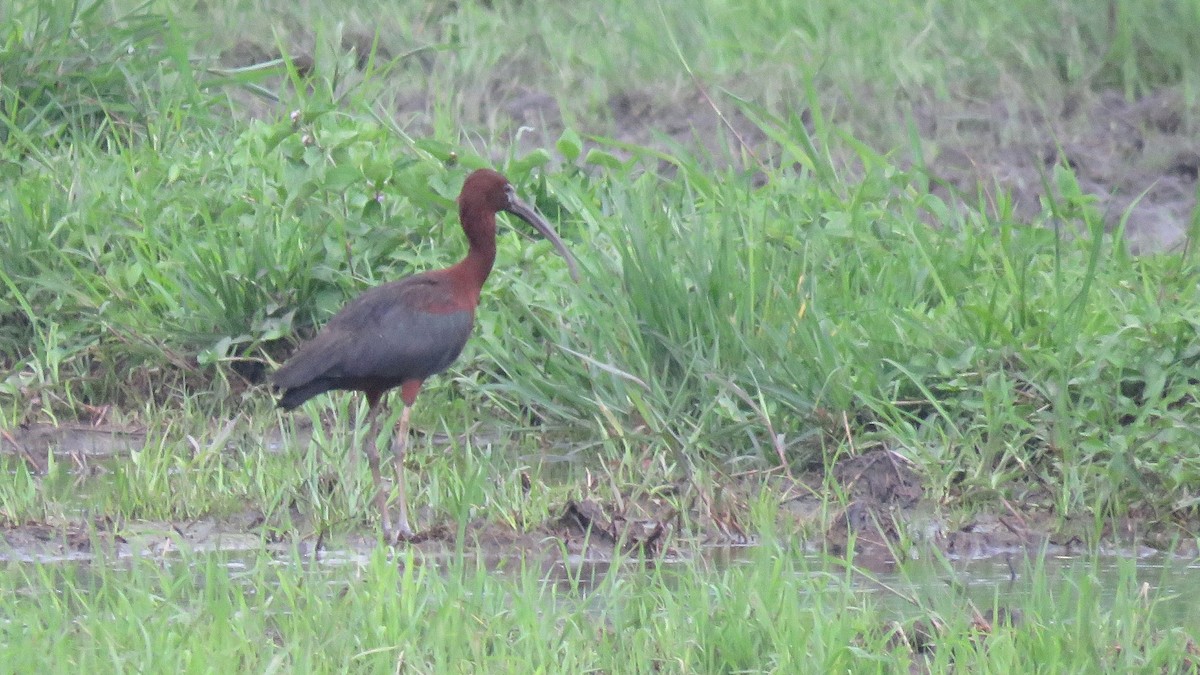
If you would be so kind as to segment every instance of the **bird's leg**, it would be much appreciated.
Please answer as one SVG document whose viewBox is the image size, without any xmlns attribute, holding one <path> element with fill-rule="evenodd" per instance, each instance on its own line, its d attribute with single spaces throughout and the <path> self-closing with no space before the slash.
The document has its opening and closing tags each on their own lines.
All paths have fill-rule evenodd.
<svg viewBox="0 0 1200 675">
<path fill-rule="evenodd" d="M 370 397 L 368 418 L 370 423 L 368 434 L 364 442 L 364 450 L 367 457 L 372 476 L 375 489 L 375 504 L 381 515 L 384 537 L 389 540 L 393 537 L 390 516 L 387 504 L 387 497 L 383 487 L 380 466 L 380 461 L 376 440 L 380 430 L 380 419 L 379 414 L 381 406 L 381 397 Z"/>
<path fill-rule="evenodd" d="M 396 540 L 411 540 L 415 535 L 408 521 L 408 510 L 404 466 L 411 408 L 410 404 L 405 404 L 401 414 L 397 434 L 398 438 L 393 446 L 394 454 L 394 467 L 396 474 L 396 484 L 399 496 L 399 519 L 394 534 Z"/>
</svg>

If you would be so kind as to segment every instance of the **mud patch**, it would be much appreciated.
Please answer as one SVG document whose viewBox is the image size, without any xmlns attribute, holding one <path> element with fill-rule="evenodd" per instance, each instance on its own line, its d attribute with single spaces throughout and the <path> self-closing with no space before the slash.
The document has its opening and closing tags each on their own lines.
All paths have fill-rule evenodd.
<svg viewBox="0 0 1200 675">
<path fill-rule="evenodd" d="M 1196 524 L 1154 522 L 1149 519 L 1128 518 L 1110 521 L 1097 537 L 1093 523 L 1084 517 L 1069 522 L 1042 508 L 1021 509 L 1002 499 L 997 501 L 1003 512 L 981 512 L 970 515 L 949 513 L 924 498 L 924 484 L 914 466 L 900 454 L 887 449 L 878 449 L 839 459 L 830 469 L 830 488 L 821 474 L 812 474 L 772 487 L 780 492 L 779 528 L 806 537 L 817 533 L 815 545 L 829 554 L 850 559 L 857 566 L 877 572 L 890 572 L 907 560 L 941 556 L 951 561 L 970 561 L 1040 554 L 1074 556 L 1089 552 L 1140 558 L 1170 551 L 1182 559 L 1198 555 L 1192 534 Z"/>
<path fill-rule="evenodd" d="M 0 560 L 8 562 L 64 562 L 90 559 L 94 556 L 96 543 L 108 541 L 110 545 L 125 544 L 125 539 L 112 534 L 112 523 L 102 518 L 90 523 L 73 522 L 56 525 L 52 523 L 31 523 L 5 529 L 0 538 Z"/>
<path fill-rule="evenodd" d="M 230 524 L 207 519 L 183 523 L 151 522 L 119 523 L 104 516 L 85 521 L 30 523 L 4 529 L 0 534 L 0 561 L 51 563 L 103 559 L 114 560 L 140 556 L 162 557 L 185 549 L 203 552 L 221 550 L 225 551 L 258 550 L 262 544 L 262 538 Z"/>
<path fill-rule="evenodd" d="M 0 454 L 16 455 L 23 458 L 37 474 L 43 472 L 52 454 L 57 459 L 73 460 L 83 474 L 90 461 L 107 459 L 128 455 L 144 446 L 146 439 L 145 430 L 81 424 L 67 424 L 59 426 L 34 424 L 0 431 Z"/>
<path fill-rule="evenodd" d="M 1068 96 L 1052 111 L 1006 100 L 960 104 L 922 104 L 914 111 L 922 137 L 928 140 L 926 168 L 934 179 L 933 193 L 951 201 L 972 200 L 982 191 L 996 212 L 1003 212 L 996 197 L 1002 191 L 1011 197 L 1012 212 L 1019 220 L 1034 222 L 1049 209 L 1059 219 L 1071 221 L 1071 209 L 1089 209 L 1101 216 L 1110 230 L 1117 228 L 1125 218 L 1125 237 L 1134 251 L 1162 250 L 1180 244 L 1186 236 L 1196 208 L 1197 177 L 1200 173 L 1200 143 L 1188 121 L 1193 114 L 1179 90 L 1160 90 L 1137 100 L 1128 100 L 1119 92 L 1112 90 Z M 1055 167 L 1069 167 L 1085 200 L 1083 204 L 1055 179 Z"/>
<path fill-rule="evenodd" d="M 884 449 L 875 449 L 858 456 L 849 456 L 837 462 L 833 468 L 833 476 L 847 494 L 855 501 L 863 500 L 883 504 L 893 504 L 903 507 L 911 507 L 919 501 L 923 494 L 923 486 L 919 476 L 912 467 L 910 460 L 898 453 Z"/>
<path fill-rule="evenodd" d="M 836 511 L 825 533 L 826 548 L 835 555 L 845 555 L 853 551 L 856 562 L 874 570 L 890 569 L 897 564 L 912 507 L 917 505 L 923 493 L 923 487 L 919 477 L 902 455 L 886 449 L 875 449 L 861 455 L 844 457 L 833 466 L 832 476 L 848 499 L 846 506 Z"/>
<path fill-rule="evenodd" d="M 628 519 L 621 515 L 610 518 L 598 504 L 591 500 L 575 501 L 568 501 L 563 515 L 550 526 L 569 550 L 584 554 L 598 546 L 628 554 L 637 553 L 651 557 L 656 557 L 663 553 L 670 522 L 676 514 L 671 511 L 661 518 Z"/>
</svg>

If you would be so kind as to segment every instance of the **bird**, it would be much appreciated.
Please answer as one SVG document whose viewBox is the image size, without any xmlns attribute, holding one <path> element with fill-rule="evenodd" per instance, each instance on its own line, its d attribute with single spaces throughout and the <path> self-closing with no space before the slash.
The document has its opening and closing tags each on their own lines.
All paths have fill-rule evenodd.
<svg viewBox="0 0 1200 675">
<path fill-rule="evenodd" d="M 476 169 L 466 178 L 457 200 L 461 225 L 469 245 L 465 258 L 448 268 L 425 272 L 373 287 L 349 302 L 308 342 L 271 375 L 271 384 L 281 395 L 276 404 L 288 411 L 323 393 L 338 390 L 362 392 L 368 405 L 369 430 L 363 443 L 375 488 L 374 502 L 380 513 L 385 541 L 394 544 L 416 538 L 409 520 L 403 467 L 412 407 L 425 380 L 447 369 L 458 357 L 471 334 L 482 287 L 493 268 L 496 254 L 496 214 L 502 210 L 528 223 L 553 244 L 566 262 L 571 279 L 578 281 L 577 261 L 552 227 L 534 208 L 519 198 L 513 186 L 501 173 L 488 169 Z M 393 528 L 381 474 L 376 440 L 381 430 L 386 394 L 398 386 L 403 405 L 393 450 L 399 506 L 398 518 Z"/>
</svg>

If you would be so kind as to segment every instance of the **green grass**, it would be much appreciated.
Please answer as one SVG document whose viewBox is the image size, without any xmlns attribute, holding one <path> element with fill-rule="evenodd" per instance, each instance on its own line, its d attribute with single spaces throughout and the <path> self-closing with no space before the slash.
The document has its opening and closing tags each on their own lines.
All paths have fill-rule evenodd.
<svg viewBox="0 0 1200 675">
<path fill-rule="evenodd" d="M 838 3 L 694 3 L 436 2 L 408 9 L 362 1 L 330 13 L 321 3 L 9 3 L 0 16 L 0 430 L 86 418 L 106 404 L 110 424 L 146 427 L 147 446 L 80 486 L 75 465 L 61 455 L 41 474 L 16 455 L 0 457 L 0 523 L 222 519 L 259 512 L 267 537 L 371 531 L 366 462 L 345 468 L 363 410 L 352 396 L 329 396 L 281 417 L 264 388 L 247 385 L 259 363 L 270 369 L 353 295 L 382 281 L 455 262 L 465 250 L 452 202 L 469 168 L 496 166 L 554 223 L 579 258 L 584 280 L 574 285 L 549 245 L 505 224 L 471 344 L 451 371 L 427 384 L 413 417 L 418 430 L 452 435 L 453 444 L 416 440 L 410 489 L 421 526 L 489 521 L 521 532 L 549 519 L 581 491 L 614 502 L 692 477 L 693 490 L 720 493 L 729 472 L 822 468 L 841 455 L 885 445 L 914 461 L 932 502 L 969 514 L 1005 503 L 1103 522 L 1131 514 L 1162 523 L 1193 523 L 1200 494 L 1198 279 L 1194 247 L 1134 256 L 1067 167 L 1046 167 L 1047 200 L 1035 218 L 1017 216 L 1008 197 L 983 185 L 962 210 L 939 195 L 912 118 L 925 110 L 1005 102 L 1026 110 L 1059 112 L 1067 101 L 1115 89 L 1131 99 L 1169 87 L 1186 101 L 1181 126 L 1194 129 L 1200 18 L 1188 3 L 1094 2 L 902 3 L 886 12 Z M 11 565 L 2 575 L 17 601 L 4 602 L 0 662 L 25 671 L 50 663 L 106 670 L 385 670 L 503 669 L 688 671 L 905 669 L 911 654 L 888 646 L 890 614 L 829 570 L 809 570 L 776 520 L 777 494 L 731 496 L 767 543 L 744 565 L 621 569 L 590 594 L 550 583 L 533 567 L 497 576 L 453 558 L 443 568 L 390 562 L 380 550 L 365 565 L 325 571 L 259 554 L 233 575 L 223 554 L 73 566 Z M 972 641 L 962 605 L 921 606 L 950 624 L 950 642 L 934 654 L 933 669 L 1116 671 L 1181 667 L 1185 633 L 1167 631 L 1140 602 L 1127 572 L 1114 599 L 1101 600 L 1087 569 L 1053 582 L 1038 572 L 1024 623 Z M 755 132 L 751 147 L 703 121 L 713 110 Z M 682 143 L 676 131 L 695 125 L 702 142 Z"/>
<path fill-rule="evenodd" d="M 338 672 L 584 672 L 905 671 L 911 663 L 927 665 L 932 671 L 1079 672 L 1185 671 L 1187 638 L 1163 599 L 1141 597 L 1132 564 L 1100 577 L 1084 566 L 1062 580 L 1041 569 L 1029 569 L 1028 597 L 1015 624 L 998 622 L 987 632 L 972 628 L 971 604 L 939 592 L 937 600 L 921 600 L 921 584 L 892 579 L 892 592 L 869 593 L 852 583 L 852 576 L 789 547 L 755 549 L 740 563 L 648 566 L 626 559 L 605 572 L 559 571 L 548 579 L 537 565 L 514 565 L 498 573 L 469 558 L 426 562 L 407 553 L 393 560 L 380 548 L 358 564 L 321 563 L 294 553 L 250 559 L 186 551 L 164 558 L 146 556 L 102 565 L 22 566 L 3 570 L 5 623 L 0 629 L 0 657 L 12 672 L 51 671 L 229 672 L 233 671 Z M 908 648 L 901 635 L 916 643 L 922 627 L 933 632 L 924 654 Z M 989 616 L 995 606 L 1007 607 L 998 588 L 978 611 Z"/>
<path fill-rule="evenodd" d="M 1048 492 L 1061 512 L 1127 510 L 1132 504 L 1187 511 L 1195 500 L 1196 432 L 1191 386 L 1197 380 L 1194 332 L 1200 318 L 1192 260 L 1176 255 L 1133 256 L 1084 209 L 1064 217 L 1083 234 L 1070 237 L 1005 219 L 957 215 L 935 197 L 911 191 L 911 179 L 863 149 L 864 177 L 845 187 L 825 186 L 808 172 L 776 171 L 767 185 L 753 190 L 734 170 L 705 169 L 683 160 L 675 180 L 619 169 L 593 176 L 569 169 L 530 175 L 515 161 L 506 171 L 575 244 L 587 276 L 577 287 L 547 245 L 504 231 L 497 274 L 486 289 L 475 338 L 453 372 L 423 396 L 421 411 L 491 408 L 517 422 L 532 408 L 543 422 L 579 435 L 637 433 L 664 449 L 709 459 L 777 461 L 772 434 L 795 465 L 811 464 L 844 439 L 841 418 L 847 415 L 861 441 L 897 444 L 926 467 L 936 494 L 1002 491 L 1014 500 Z M 202 150 L 213 136 L 201 133 L 159 150 L 144 145 L 62 159 L 61 174 L 30 171 L 12 184 L 5 222 L 15 246 L 4 253 L 12 367 L 2 405 L 9 423 L 113 401 L 128 407 L 149 396 L 166 408 L 218 411 L 239 377 L 230 367 L 237 359 L 280 354 L 281 340 L 320 321 L 360 288 L 455 260 L 464 249 L 448 207 L 461 174 L 363 121 L 330 113 L 294 131 L 290 121 L 249 125 L 222 155 Z M 76 197 L 47 185 L 86 181 Z M 938 214 L 941 228 L 924 225 L 921 212 Z"/>
<path fill-rule="evenodd" d="M 469 410 L 490 409 L 508 422 L 536 419 L 577 439 L 636 435 L 655 447 L 693 458 L 810 465 L 847 440 L 898 446 L 924 466 L 934 495 L 1048 501 L 1062 513 L 1119 513 L 1148 506 L 1160 513 L 1190 513 L 1197 499 L 1193 383 L 1197 380 L 1195 267 L 1190 252 L 1132 257 L 1063 168 L 1047 176 L 1060 196 L 1032 228 L 981 196 L 978 213 L 962 213 L 922 189 L 927 178 L 856 142 L 820 111 L 868 83 L 875 92 L 930 90 L 958 96 L 994 78 L 1022 85 L 1025 99 L 1048 104 L 1044 84 L 1142 91 L 1159 86 L 1194 87 L 1184 63 L 1196 25 L 1181 7 L 1112 3 L 1117 23 L 1064 2 L 1045 9 L 1074 26 L 1065 40 L 1045 41 L 1043 15 L 1008 9 L 962 15 L 956 5 L 915 7 L 887 18 L 834 7 L 785 10 L 714 3 L 699 8 L 599 14 L 638 51 L 602 48 L 592 32 L 548 43 L 567 10 L 528 3 L 386 17 L 374 47 L 397 57 L 358 65 L 339 37 L 365 26 L 374 6 L 351 8 L 344 24 L 319 21 L 320 10 L 303 4 L 292 11 L 314 34 L 293 33 L 287 20 L 270 29 L 231 6 L 163 13 L 163 6 L 18 5 L 0 66 L 7 75 L 5 166 L 0 343 L 8 373 L 0 387 L 0 417 L 6 424 L 76 415 L 84 406 L 115 403 L 135 416 L 146 398 L 159 410 L 220 411 L 241 387 L 244 358 L 272 361 L 361 288 L 455 260 L 464 251 L 451 206 L 465 169 L 494 161 L 571 239 L 588 275 L 572 286 L 546 244 L 503 230 L 498 270 L 487 288 L 475 338 L 461 361 L 421 399 L 426 423 Z M 593 108 L 619 91 L 572 98 L 566 92 L 613 87 L 623 72 L 670 104 L 685 69 L 715 92 L 738 83 L 719 105 L 755 120 L 772 148 L 764 186 L 690 148 L 658 149 L 603 140 L 610 123 Z M 559 99 L 569 126 L 550 152 L 499 147 L 504 125 L 473 117 L 483 85 L 510 68 Z M 431 89 L 429 136 L 413 136 L 379 107 L 417 78 Z M 229 69 L 211 56 L 248 43 L 288 57 L 273 67 Z M 282 103 L 261 121 L 243 120 L 244 101 L 268 91 Z M 850 21 L 878 48 L 834 39 Z M 317 58 L 312 72 L 292 69 L 290 49 Z M 793 113 L 799 104 L 815 114 L 808 123 Z M 418 59 L 417 47 L 433 49 L 432 64 Z M 506 39 L 485 39 L 503 24 Z"/>
<path fill-rule="evenodd" d="M 495 163 L 557 224 L 581 257 L 587 278 L 574 286 L 546 244 L 505 229 L 474 339 L 461 361 L 422 396 L 423 424 L 484 410 L 506 424 L 536 421 L 577 441 L 618 438 L 699 460 L 814 466 L 843 443 L 893 445 L 920 463 L 935 498 L 1033 500 L 1060 512 L 1190 514 L 1196 503 L 1195 407 L 1197 298 L 1192 251 L 1133 257 L 1063 167 L 1046 172 L 1058 197 L 1033 224 L 1015 221 L 1002 195 L 978 198 L 978 212 L 961 212 L 926 190 L 928 179 L 846 134 L 856 116 L 827 117 L 864 86 L 864 99 L 920 90 L 966 96 L 994 78 L 1044 105 L 1046 87 L 1119 88 L 1132 94 L 1167 85 L 1193 91 L 1188 68 L 1197 22 L 1182 6 L 1111 2 L 1111 18 L 1072 4 L 963 13 L 956 4 L 915 6 L 888 16 L 818 5 L 790 10 L 715 3 L 597 15 L 637 50 L 605 48 L 597 31 L 560 31 L 569 10 L 554 6 L 464 4 L 451 11 L 385 16 L 371 58 L 359 63 L 341 40 L 368 25 L 376 6 L 350 8 L 342 24 L 323 20 L 316 6 L 300 5 L 275 24 L 231 6 L 17 5 L 0 62 L 5 84 L 0 320 L 0 417 L 5 425 L 75 416 L 88 406 L 116 403 L 133 420 L 142 409 L 220 414 L 236 396 L 264 410 L 267 396 L 242 392 L 246 360 L 273 362 L 354 294 L 383 280 L 449 263 L 463 253 L 451 201 L 467 168 Z M 756 177 L 694 148 L 606 141 L 612 121 L 595 109 L 620 81 L 660 93 L 668 109 L 687 75 L 716 93 L 724 112 L 754 119 L 769 148 Z M 473 97 L 511 99 L 483 85 L 512 70 L 561 101 L 567 131 L 528 154 L 503 143 L 505 127 Z M 429 89 L 425 136 L 381 112 L 415 80 Z M 272 66 L 232 68 L 212 56 L 251 44 L 286 57 Z M 245 120 L 246 101 L 269 95 L 281 103 L 257 120 Z M 873 117 L 915 148 L 903 124 L 886 110 Z M 1051 14 L 1070 29 L 1061 40 L 1044 40 Z M 863 43 L 837 38 L 852 23 Z M 305 53 L 316 59 L 311 70 L 291 65 Z"/>
</svg>

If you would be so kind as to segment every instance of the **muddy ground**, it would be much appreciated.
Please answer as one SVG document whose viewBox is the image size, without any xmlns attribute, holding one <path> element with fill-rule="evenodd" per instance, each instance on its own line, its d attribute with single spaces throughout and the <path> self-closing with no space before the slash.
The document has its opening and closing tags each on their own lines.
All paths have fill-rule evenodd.
<svg viewBox="0 0 1200 675">
<path fill-rule="evenodd" d="M 1194 538 L 1180 526 L 1149 524 L 1132 519 L 1108 525 L 1099 542 L 1091 540 L 1091 519 L 1062 524 L 1049 509 L 1015 505 L 1001 500 L 1001 510 L 962 516 L 927 500 L 920 476 L 903 456 L 884 448 L 838 459 L 827 477 L 817 473 L 789 477 L 778 471 L 719 477 L 714 484 L 702 485 L 682 477 L 649 493 L 641 491 L 606 499 L 584 482 L 543 522 L 519 522 L 516 528 L 497 519 L 479 519 L 466 524 L 462 536 L 486 559 L 535 559 L 550 567 L 564 563 L 564 556 L 578 565 L 604 563 L 616 554 L 641 555 L 654 559 L 684 559 L 715 549 L 734 549 L 755 544 L 759 535 L 746 521 L 751 505 L 766 497 L 779 504 L 774 526 L 778 537 L 805 542 L 810 551 L 852 557 L 858 567 L 890 572 L 898 562 L 939 552 L 956 561 L 1026 553 L 1064 555 L 1096 549 L 1111 554 L 1142 556 L 1169 549 L 1181 556 L 1198 556 Z M 271 517 L 250 509 L 224 518 L 174 522 L 119 522 L 104 514 L 58 522 L 0 522 L 0 560 L 60 561 L 164 555 L 181 550 L 259 550 L 265 541 L 283 555 L 295 545 L 315 559 L 367 556 L 379 540 L 373 525 L 348 526 L 349 531 L 325 532 L 297 511 Z M 83 425 L 33 426 L 0 432 L 0 453 L 22 458 L 33 472 L 43 472 L 52 455 L 82 482 L 103 474 L 108 463 L 125 460 L 146 442 L 142 430 Z M 418 509 L 417 517 L 424 529 L 410 545 L 421 557 L 433 560 L 450 555 L 458 546 L 457 525 L 440 521 L 427 509 Z M 526 491 L 548 488 L 539 482 L 521 486 Z"/>
</svg>

